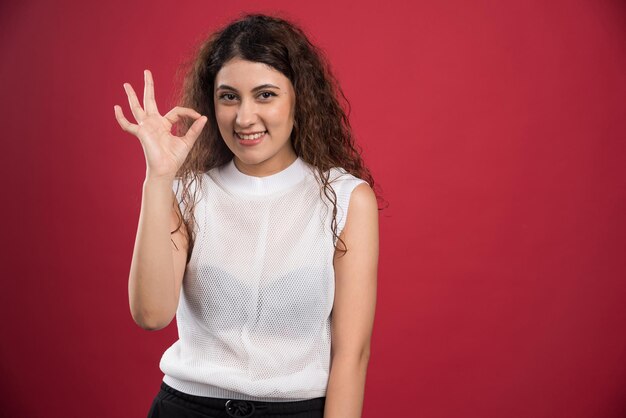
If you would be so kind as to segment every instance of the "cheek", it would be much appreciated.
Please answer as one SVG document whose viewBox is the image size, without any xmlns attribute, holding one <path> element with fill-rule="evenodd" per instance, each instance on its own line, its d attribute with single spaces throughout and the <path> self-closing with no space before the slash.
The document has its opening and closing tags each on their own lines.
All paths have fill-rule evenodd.
<svg viewBox="0 0 626 418">
<path fill-rule="evenodd" d="M 293 112 L 289 105 L 284 106 L 278 106 L 274 108 L 266 114 L 269 121 L 273 124 L 277 126 L 282 126 L 291 124 Z"/>
<path fill-rule="evenodd" d="M 225 113 L 223 108 L 219 106 L 216 106 L 215 109 L 216 119 L 219 120 L 225 119 L 224 118 Z"/>
<path fill-rule="evenodd" d="M 229 109 L 220 108 L 216 108 L 215 112 L 216 118 L 216 120 L 221 129 L 223 127 L 222 126 L 227 124 L 229 123 L 231 118 L 230 113 L 232 113 L 227 110 Z"/>
</svg>

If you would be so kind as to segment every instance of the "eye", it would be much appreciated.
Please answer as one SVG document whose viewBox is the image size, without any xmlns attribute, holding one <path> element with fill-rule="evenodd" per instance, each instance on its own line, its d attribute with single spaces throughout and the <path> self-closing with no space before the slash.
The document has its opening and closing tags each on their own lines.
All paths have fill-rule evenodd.
<svg viewBox="0 0 626 418">
<path fill-rule="evenodd" d="M 220 95 L 219 94 L 219 99 L 226 99 L 224 98 L 228 97 L 227 101 L 232 101 L 236 95 L 232 93 L 224 93 Z"/>
<path fill-rule="evenodd" d="M 273 96 L 277 96 L 274 92 L 268 91 L 262 91 L 259 96 L 262 96 L 262 98 L 267 99 L 268 99 Z"/>
</svg>

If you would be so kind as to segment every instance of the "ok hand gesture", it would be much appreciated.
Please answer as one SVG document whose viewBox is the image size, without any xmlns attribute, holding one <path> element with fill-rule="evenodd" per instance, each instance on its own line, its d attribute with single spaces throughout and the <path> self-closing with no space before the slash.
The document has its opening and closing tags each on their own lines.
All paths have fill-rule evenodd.
<svg viewBox="0 0 626 418">
<path fill-rule="evenodd" d="M 146 177 L 158 178 L 174 178 L 177 171 L 181 167 L 193 145 L 200 134 L 207 120 L 206 116 L 201 115 L 193 109 L 176 106 L 164 116 L 160 115 L 154 98 L 154 85 L 151 72 L 145 69 L 144 74 L 145 84 L 143 102 L 145 108 L 142 108 L 134 91 L 128 82 L 123 84 L 127 94 L 131 110 L 137 124 L 130 123 L 124 116 L 121 107 L 117 105 L 114 106 L 115 117 L 123 130 L 134 135 L 139 139 L 144 151 L 147 166 Z M 182 117 L 188 117 L 196 119 L 184 136 L 178 137 L 171 134 L 171 128 Z"/>
</svg>

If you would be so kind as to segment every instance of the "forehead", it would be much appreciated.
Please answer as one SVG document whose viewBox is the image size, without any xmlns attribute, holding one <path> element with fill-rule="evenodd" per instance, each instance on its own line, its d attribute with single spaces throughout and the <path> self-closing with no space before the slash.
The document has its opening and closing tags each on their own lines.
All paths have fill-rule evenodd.
<svg viewBox="0 0 626 418">
<path fill-rule="evenodd" d="M 215 87 L 221 84 L 226 84 L 233 87 L 245 89 L 254 87 L 259 84 L 270 83 L 282 86 L 290 83 L 289 79 L 280 72 L 272 67 L 263 63 L 244 60 L 240 58 L 235 58 L 226 62 L 217 73 L 215 79 Z"/>
</svg>

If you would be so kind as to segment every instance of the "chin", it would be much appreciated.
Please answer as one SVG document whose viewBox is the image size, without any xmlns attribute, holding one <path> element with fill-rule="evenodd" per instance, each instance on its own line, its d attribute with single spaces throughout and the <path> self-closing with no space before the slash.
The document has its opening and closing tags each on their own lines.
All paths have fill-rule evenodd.
<svg viewBox="0 0 626 418">
<path fill-rule="evenodd" d="M 234 153 L 235 157 L 242 162 L 247 165 L 254 165 L 259 164 L 268 159 L 267 158 L 266 156 L 254 153 Z"/>
</svg>

